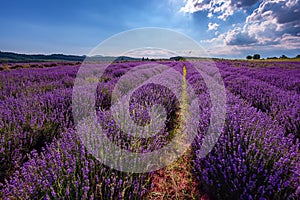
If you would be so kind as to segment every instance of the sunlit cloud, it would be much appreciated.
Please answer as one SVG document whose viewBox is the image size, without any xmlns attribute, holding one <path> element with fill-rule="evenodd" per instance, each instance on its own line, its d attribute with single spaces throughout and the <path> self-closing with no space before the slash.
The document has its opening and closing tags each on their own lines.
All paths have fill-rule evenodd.
<svg viewBox="0 0 300 200">
<path fill-rule="evenodd" d="M 215 23 L 211 23 L 211 21 L 208 25 L 208 30 L 217 30 L 217 29 L 219 26 L 219 24 Z"/>
</svg>

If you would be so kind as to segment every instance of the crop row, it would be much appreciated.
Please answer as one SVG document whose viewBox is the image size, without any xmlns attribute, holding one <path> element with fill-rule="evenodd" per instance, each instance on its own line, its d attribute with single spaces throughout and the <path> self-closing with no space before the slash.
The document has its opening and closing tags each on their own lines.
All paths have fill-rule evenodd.
<svg viewBox="0 0 300 200">
<path fill-rule="evenodd" d="M 182 97 L 175 92 L 180 86 L 181 82 L 177 83 L 172 72 L 163 73 L 162 69 L 143 62 L 143 73 L 133 71 L 139 62 L 114 64 L 107 68 L 101 77 L 87 76 L 77 82 L 83 94 L 79 100 L 81 106 L 74 108 L 72 104 L 72 90 L 78 67 L 55 67 L 47 69 L 24 69 L 1 72 L 1 89 L 0 110 L 1 114 L 0 127 L 1 139 L 0 143 L 1 193 L 4 199 L 14 198 L 27 199 L 122 199 L 126 198 L 135 199 L 144 197 L 151 187 L 151 177 L 153 172 L 138 174 L 121 172 L 107 167 L 94 157 L 98 152 L 89 151 L 78 134 L 78 128 L 86 131 L 85 137 L 95 140 L 102 140 L 94 133 L 89 121 L 84 121 L 91 101 L 88 89 L 84 84 L 98 82 L 95 94 L 95 106 L 99 125 L 101 125 L 105 134 L 112 142 L 126 150 L 133 152 L 151 152 L 162 147 L 173 139 L 177 125 Z M 187 70 L 187 82 L 192 88 L 197 97 L 199 110 L 193 114 L 191 120 L 197 124 L 197 135 L 193 144 L 194 158 L 194 173 L 199 181 L 200 190 L 208 193 L 213 197 L 225 199 L 271 199 L 296 198 L 299 193 L 298 186 L 300 169 L 299 141 L 293 137 L 299 132 L 299 94 L 285 87 L 278 88 L 281 83 L 277 85 L 264 78 L 257 78 L 258 73 L 254 76 L 224 65 L 224 69 L 219 66 L 227 90 L 225 123 L 218 141 L 210 153 L 203 158 L 201 149 L 210 121 L 212 104 L 207 83 L 190 63 L 164 62 L 173 69 L 182 74 L 183 65 Z M 167 112 L 165 124 L 153 137 L 147 139 L 135 137 L 136 125 L 151 125 L 150 109 L 157 104 L 163 106 Z M 152 83 L 140 86 L 129 98 L 129 116 L 132 122 L 120 118 L 116 119 L 117 111 L 123 112 L 121 107 L 116 107 L 115 101 L 148 78 L 157 75 L 158 84 Z M 220 80 L 217 71 L 205 62 L 199 62 L 200 71 Z M 72 109 L 76 109 L 78 120 L 85 122 L 75 129 Z M 105 146 L 100 146 L 96 149 L 102 153 L 106 151 Z M 162 84 L 172 82 L 166 87 Z M 125 130 L 132 131 L 129 135 Z M 85 73 L 90 73 L 91 67 Z"/>
</svg>

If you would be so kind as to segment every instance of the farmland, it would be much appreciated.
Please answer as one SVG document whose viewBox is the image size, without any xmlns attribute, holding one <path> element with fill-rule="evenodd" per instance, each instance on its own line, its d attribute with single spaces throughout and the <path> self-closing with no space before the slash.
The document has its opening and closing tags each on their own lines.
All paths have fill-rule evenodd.
<svg viewBox="0 0 300 200">
<path fill-rule="evenodd" d="M 133 122 L 141 126 L 151 124 L 150 107 L 156 104 L 163 106 L 166 111 L 166 121 L 162 128 L 151 138 L 137 138 L 132 132 L 129 136 L 125 133 L 127 120 L 119 125 L 111 108 L 113 100 L 114 89 L 126 74 L 142 65 L 158 64 L 167 66 L 180 74 L 182 79 L 177 88 L 187 90 L 186 84 L 192 88 L 198 103 L 197 108 L 200 114 L 192 116 L 186 123 L 192 120 L 198 124 L 195 136 L 184 156 L 171 165 L 177 170 L 170 170 L 170 165 L 161 169 L 140 173 L 127 172 L 107 166 L 91 153 L 77 133 L 78 126 L 75 117 L 72 97 L 74 87 L 80 67 L 80 63 L 65 65 L 57 63 L 41 68 L 42 64 L 24 68 L 20 67 L 14 69 L 4 68 L 0 73 L 0 194 L 3 199 L 152 199 L 162 197 L 169 199 L 199 199 L 204 196 L 210 199 L 298 199 L 300 194 L 300 154 L 299 150 L 300 126 L 300 61 L 246 61 L 218 60 L 214 61 L 226 90 L 226 115 L 218 139 L 210 152 L 204 157 L 201 152 L 204 138 L 210 126 L 213 105 L 207 83 L 194 66 L 199 66 L 208 77 L 212 77 L 216 74 L 211 69 L 211 63 L 201 59 L 201 61 L 159 61 L 155 62 L 145 61 L 137 61 L 113 63 L 106 68 L 101 77 L 90 78 L 81 81 L 97 84 L 94 105 L 97 120 L 110 141 L 129 152 L 149 153 L 161 148 L 171 142 L 181 131 L 182 113 L 186 112 L 183 103 L 190 104 L 187 99 L 179 99 L 169 88 L 156 84 L 145 84 L 133 92 L 129 104 L 129 112 Z M 170 182 L 157 182 L 168 171 L 169 177 L 173 177 L 180 190 L 186 189 L 183 195 L 175 188 L 173 193 L 155 195 L 152 191 L 164 193 Z M 189 180 L 182 180 L 187 177 L 181 173 L 182 169 L 189 171 Z M 95 138 L 88 125 L 85 129 L 90 138 Z M 147 68 L 147 73 L 159 73 L 151 68 Z M 86 111 L 77 110 L 77 114 L 83 113 Z M 98 148 L 105 150 L 106 146 Z"/>
</svg>

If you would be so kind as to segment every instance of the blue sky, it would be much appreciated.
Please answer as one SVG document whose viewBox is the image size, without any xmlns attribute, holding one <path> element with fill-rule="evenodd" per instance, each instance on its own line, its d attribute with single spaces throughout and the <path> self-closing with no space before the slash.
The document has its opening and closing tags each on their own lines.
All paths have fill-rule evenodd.
<svg viewBox="0 0 300 200">
<path fill-rule="evenodd" d="M 300 53 L 300 23 L 299 16 L 300 4 L 298 0 L 150 0 L 146 1 L 138 0 L 113 0 L 109 1 L 97 0 L 82 1 L 68 0 L 55 0 L 47 1 L 29 0 L 25 1 L 17 0 L 1 0 L 0 23 L 1 27 L 0 38 L 0 50 L 24 53 L 43 53 L 47 54 L 58 53 L 85 55 L 89 53 L 93 48 L 106 39 L 121 32 L 136 28 L 151 27 L 167 28 L 185 34 L 197 42 L 208 51 L 212 57 L 244 58 L 248 54 L 260 53 L 263 57 L 285 55 L 293 57 Z"/>
</svg>

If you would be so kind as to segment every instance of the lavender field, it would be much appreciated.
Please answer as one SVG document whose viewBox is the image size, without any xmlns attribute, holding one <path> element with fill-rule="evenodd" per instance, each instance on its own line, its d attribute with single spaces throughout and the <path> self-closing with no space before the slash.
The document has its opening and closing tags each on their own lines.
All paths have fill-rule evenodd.
<svg viewBox="0 0 300 200">
<path fill-rule="evenodd" d="M 122 172 L 111 168 L 102 163 L 89 152 L 76 133 L 76 123 L 74 119 L 72 104 L 73 85 L 81 64 L 63 65 L 59 63 L 42 68 L 38 66 L 13 69 L 3 69 L 0 74 L 0 199 L 207 199 L 300 199 L 300 154 L 299 149 L 300 127 L 300 61 L 246 61 L 218 60 L 214 62 L 221 74 L 226 90 L 226 113 L 225 122 L 216 144 L 207 156 L 202 157 L 200 149 L 209 125 L 212 105 L 206 84 L 201 75 L 194 69 L 194 65 L 203 66 L 203 73 L 213 77 L 215 72 L 211 70 L 209 62 L 203 61 L 161 61 L 156 63 L 166 65 L 180 73 L 186 82 L 191 85 L 200 103 L 198 108 L 201 114 L 193 119 L 198 122 L 197 134 L 189 149 L 186 161 L 190 175 L 187 181 L 178 169 L 170 177 L 176 177 L 177 190 L 171 192 L 168 188 L 172 181 L 164 178 L 164 170 L 141 173 Z M 178 114 L 182 108 L 176 96 L 167 88 L 151 83 L 133 93 L 129 107 L 132 119 L 141 126 L 151 122 L 148 105 L 161 104 L 167 112 L 165 127 L 151 138 L 139 138 L 127 136 L 119 125 L 112 118 L 111 104 L 113 89 L 121 78 L 130 70 L 142 64 L 153 63 L 149 61 L 131 61 L 111 64 L 100 78 L 85 81 L 97 82 L 97 91 L 95 95 L 95 108 L 99 123 L 110 140 L 124 149 L 130 151 L 147 153 L 160 148 L 170 142 L 174 138 L 180 120 Z M 179 168 L 185 162 L 177 162 L 175 168 Z M 166 195 L 161 188 L 169 190 Z"/>
</svg>

